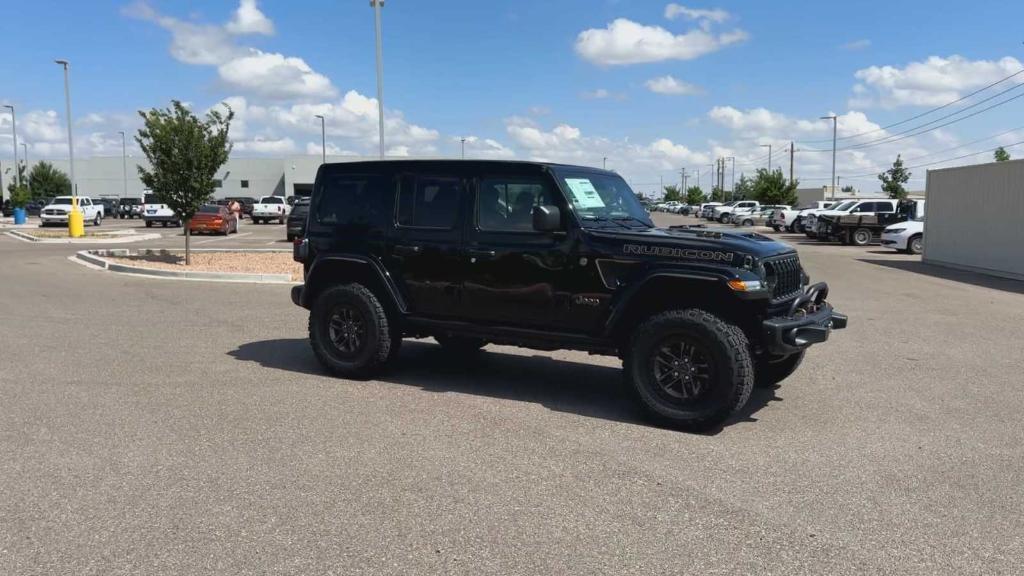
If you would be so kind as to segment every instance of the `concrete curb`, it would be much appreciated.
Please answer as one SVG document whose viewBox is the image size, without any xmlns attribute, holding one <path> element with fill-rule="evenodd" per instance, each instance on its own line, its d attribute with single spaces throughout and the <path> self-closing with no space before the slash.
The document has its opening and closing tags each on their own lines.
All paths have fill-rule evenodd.
<svg viewBox="0 0 1024 576">
<path fill-rule="evenodd" d="M 102 256 L 125 257 L 133 254 L 129 249 L 115 249 L 113 250 L 83 250 L 76 253 L 75 258 L 81 262 L 98 268 L 118 273 L 178 280 L 192 280 L 239 283 L 278 284 L 301 284 L 301 282 L 293 282 L 290 274 L 262 274 L 166 270 L 125 265 L 108 261 Z M 269 252 L 288 253 L 290 250 L 270 249 L 194 249 L 193 252 L 221 253 L 228 252 Z M 161 250 L 139 250 L 135 254 L 165 254 L 183 252 L 182 250 Z"/>
<path fill-rule="evenodd" d="M 6 235 L 20 240 L 37 243 L 46 244 L 117 244 L 132 243 L 142 241 L 159 239 L 163 236 L 157 233 L 139 234 L 129 234 L 100 238 L 38 238 L 29 234 L 16 230 L 7 230 Z"/>
</svg>

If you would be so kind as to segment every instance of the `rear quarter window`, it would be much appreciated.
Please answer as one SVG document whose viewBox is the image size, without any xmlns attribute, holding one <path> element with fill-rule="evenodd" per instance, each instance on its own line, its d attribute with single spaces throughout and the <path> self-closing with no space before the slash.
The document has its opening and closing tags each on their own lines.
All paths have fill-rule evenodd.
<svg viewBox="0 0 1024 576">
<path fill-rule="evenodd" d="M 367 225 L 378 221 L 381 214 L 383 196 L 380 189 L 381 177 L 374 175 L 341 174 L 336 173 L 323 175 L 319 182 L 312 212 L 316 223 L 324 225 Z"/>
</svg>

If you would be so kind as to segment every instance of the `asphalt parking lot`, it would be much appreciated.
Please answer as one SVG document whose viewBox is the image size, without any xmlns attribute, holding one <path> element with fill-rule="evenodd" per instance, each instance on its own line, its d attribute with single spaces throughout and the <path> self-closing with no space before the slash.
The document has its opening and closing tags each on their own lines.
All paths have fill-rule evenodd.
<svg viewBox="0 0 1024 576">
<path fill-rule="evenodd" d="M 1019 574 L 1024 572 L 1024 352 L 1024 287 L 1021 283 L 938 269 L 889 250 L 823 245 L 782 233 L 797 248 L 812 279 L 829 281 L 833 305 L 850 316 L 850 326 L 811 352 L 801 369 L 776 390 L 757 391 L 743 416 L 712 435 L 692 435 L 652 427 L 642 419 L 623 388 L 619 360 L 573 352 L 547 353 L 491 346 L 477 361 L 453 364 L 431 341 L 406 341 L 395 369 L 377 382 L 344 381 L 323 375 L 307 345 L 305 311 L 290 304 L 287 287 L 176 281 L 130 277 L 88 269 L 67 260 L 77 246 L 31 244 L 0 236 L 0 574 L 89 574 Z M 246 223 L 238 236 L 196 239 L 197 247 L 285 247 L 283 226 Z M 180 230 L 158 229 L 164 238 L 134 246 L 181 247 Z M 690 218 L 658 214 L 660 224 L 694 222 Z M 102 227 L 143 226 L 139 221 L 106 221 Z"/>
</svg>

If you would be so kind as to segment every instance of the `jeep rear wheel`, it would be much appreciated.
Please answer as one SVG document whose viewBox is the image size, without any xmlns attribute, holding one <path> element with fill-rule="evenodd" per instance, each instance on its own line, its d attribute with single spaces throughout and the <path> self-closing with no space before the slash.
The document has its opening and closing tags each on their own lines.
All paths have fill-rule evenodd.
<svg viewBox="0 0 1024 576">
<path fill-rule="evenodd" d="M 650 416 L 661 423 L 676 428 L 693 431 L 705 430 L 718 425 L 741 409 L 748 400 L 753 386 L 754 372 L 747 338 L 741 330 L 702 310 L 690 309 L 664 312 L 649 319 L 636 330 L 625 360 L 624 371 L 640 404 Z"/>
<path fill-rule="evenodd" d="M 311 346 L 318 360 L 330 371 L 336 375 L 355 378 L 366 378 L 380 370 L 392 356 L 391 351 L 395 339 L 385 310 L 374 294 L 361 284 L 348 284 L 328 289 L 317 297 L 310 312 L 309 323 L 309 334 Z"/>
<path fill-rule="evenodd" d="M 781 382 L 791 375 L 801 364 L 806 351 L 804 350 L 784 357 L 766 358 L 759 359 L 756 364 L 755 386 L 761 388 L 769 388 Z"/>
<path fill-rule="evenodd" d="M 852 245 L 861 246 L 866 246 L 871 243 L 872 235 L 871 230 L 864 228 L 859 228 L 852 233 L 851 238 Z"/>
</svg>

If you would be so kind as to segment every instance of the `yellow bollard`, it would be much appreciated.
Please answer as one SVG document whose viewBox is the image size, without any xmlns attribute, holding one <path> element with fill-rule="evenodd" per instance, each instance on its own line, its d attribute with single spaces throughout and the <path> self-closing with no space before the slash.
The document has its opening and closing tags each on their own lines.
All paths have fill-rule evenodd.
<svg viewBox="0 0 1024 576">
<path fill-rule="evenodd" d="M 72 208 L 68 215 L 68 225 L 69 237 L 74 238 L 78 238 L 84 236 L 84 216 L 78 205 L 77 196 L 72 197 Z"/>
</svg>

